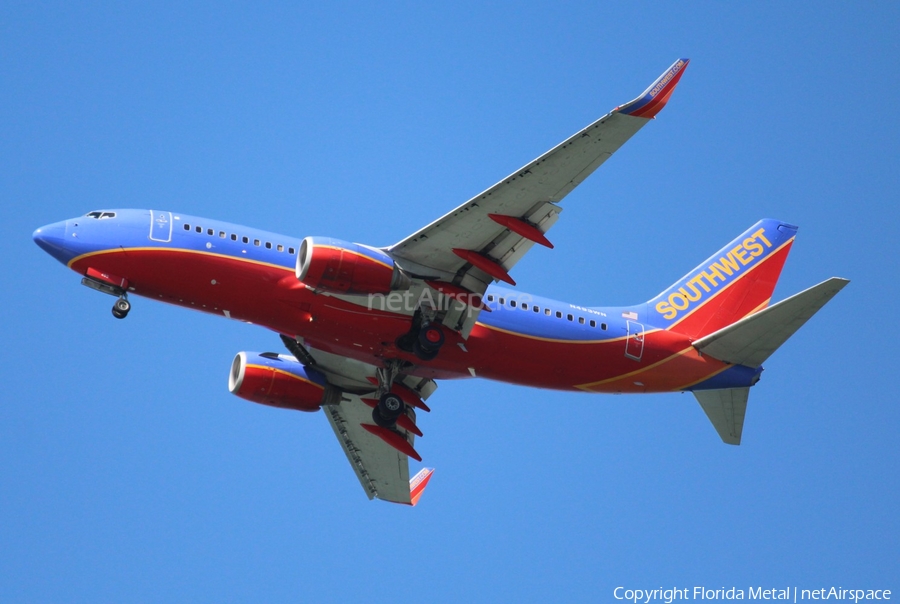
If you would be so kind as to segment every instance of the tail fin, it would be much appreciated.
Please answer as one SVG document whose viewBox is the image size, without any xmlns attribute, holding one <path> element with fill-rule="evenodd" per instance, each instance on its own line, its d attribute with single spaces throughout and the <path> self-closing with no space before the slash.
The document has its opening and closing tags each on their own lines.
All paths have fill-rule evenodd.
<svg viewBox="0 0 900 604">
<path fill-rule="evenodd" d="M 686 275 L 673 285 L 647 303 L 648 322 L 659 327 L 679 332 L 693 338 L 699 338 L 723 328 L 768 305 L 795 236 L 797 227 L 772 219 L 761 220 Z"/>
</svg>

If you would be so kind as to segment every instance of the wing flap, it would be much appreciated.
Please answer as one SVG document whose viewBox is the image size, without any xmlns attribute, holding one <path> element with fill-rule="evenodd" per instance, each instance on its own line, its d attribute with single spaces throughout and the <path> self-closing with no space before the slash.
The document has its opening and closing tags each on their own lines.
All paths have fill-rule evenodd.
<svg viewBox="0 0 900 604">
<path fill-rule="evenodd" d="M 842 289 L 850 282 L 845 279 L 834 277 L 740 320 L 694 342 L 694 346 L 704 354 L 726 362 L 755 368 L 761 366 L 766 359 Z"/>
</svg>

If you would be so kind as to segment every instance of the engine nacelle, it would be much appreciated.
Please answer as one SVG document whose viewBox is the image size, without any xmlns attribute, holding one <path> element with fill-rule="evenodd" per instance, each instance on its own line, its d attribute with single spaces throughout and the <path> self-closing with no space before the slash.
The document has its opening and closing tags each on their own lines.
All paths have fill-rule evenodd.
<svg viewBox="0 0 900 604">
<path fill-rule="evenodd" d="M 402 290 L 410 288 L 411 279 L 399 269 L 391 257 L 378 249 L 325 237 L 307 237 L 301 242 L 296 265 L 296 278 L 314 289 L 332 293 L 356 295 L 386 294 L 393 290 Z"/>
<path fill-rule="evenodd" d="M 314 369 L 306 367 L 291 357 L 272 353 L 239 352 L 233 361 L 229 377 L 229 390 L 234 394 L 249 401 L 275 407 L 312 412 L 319 410 L 320 406 L 327 403 L 334 390 L 327 382 L 325 376 Z"/>
</svg>

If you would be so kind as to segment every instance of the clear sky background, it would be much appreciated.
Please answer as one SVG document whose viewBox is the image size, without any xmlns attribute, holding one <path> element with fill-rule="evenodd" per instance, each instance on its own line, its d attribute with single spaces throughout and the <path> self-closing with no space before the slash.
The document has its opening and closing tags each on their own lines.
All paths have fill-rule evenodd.
<svg viewBox="0 0 900 604">
<path fill-rule="evenodd" d="M 0 7 L 0 256 L 4 260 L 0 425 L 0 597 L 1 601 L 611 601 L 614 587 L 765 586 L 900 588 L 897 367 L 898 289 L 900 12 L 897 3 L 460 3 L 430 7 L 417 3 L 285 3 L 280 5 L 4 3 Z M 230 359 L 239 350 L 280 350 L 279 338 L 265 330 L 137 298 L 125 322 L 110 316 L 112 298 L 92 291 L 30 241 L 35 227 L 103 208 L 157 208 L 228 220 L 301 237 L 318 234 L 377 245 L 392 244 L 492 184 L 617 105 L 633 99 L 679 56 L 693 59 L 666 109 L 569 197 L 551 234 L 556 250 L 535 249 L 513 271 L 521 290 L 586 305 L 627 304 L 648 300 L 761 217 L 779 218 L 802 227 L 775 294 L 778 300 L 834 275 L 853 283 L 771 358 L 751 397 L 741 447 L 723 445 L 690 393 L 619 397 L 541 391 L 482 381 L 441 382 L 416 447 L 436 473 L 418 508 L 367 501 L 324 417 L 256 406 L 227 393 Z"/>
</svg>

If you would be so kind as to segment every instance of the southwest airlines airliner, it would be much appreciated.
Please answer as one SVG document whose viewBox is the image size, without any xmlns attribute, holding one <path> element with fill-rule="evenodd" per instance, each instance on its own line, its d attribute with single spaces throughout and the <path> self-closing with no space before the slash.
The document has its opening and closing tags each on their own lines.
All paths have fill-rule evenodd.
<svg viewBox="0 0 900 604">
<path fill-rule="evenodd" d="M 421 459 L 414 447 L 418 418 L 440 379 L 479 377 L 542 388 L 607 393 L 692 392 L 724 443 L 740 444 L 749 390 L 759 379 L 764 361 L 848 282 L 834 277 L 772 305 L 772 294 L 798 228 L 773 218 L 758 221 L 649 302 L 626 307 L 585 307 L 532 295 L 494 284 L 516 285 L 509 272 L 534 244 L 553 247 L 545 235 L 560 216 L 563 198 L 663 109 L 689 62 L 680 58 L 638 98 L 615 109 L 470 200 L 390 247 L 379 248 L 328 237 L 302 239 L 167 210 L 105 209 L 39 228 L 32 237 L 41 248 L 81 276 L 83 285 L 117 297 L 111 313 L 120 320 L 130 312 L 132 296 L 140 296 L 263 326 L 279 334 L 288 354 L 238 352 L 227 379 L 232 393 L 256 403 L 303 411 L 323 411 L 368 497 L 415 505 L 434 470 L 423 468 L 410 480 L 408 458 Z"/>
</svg>

